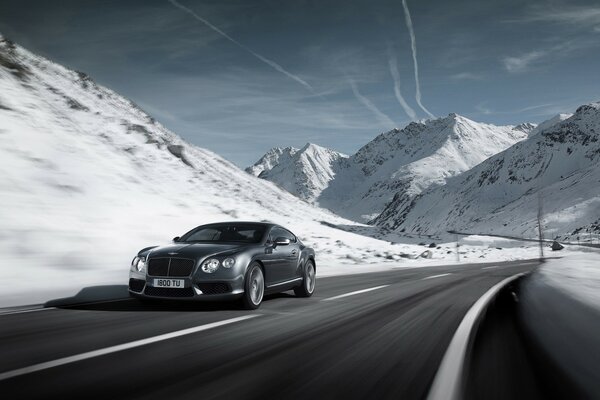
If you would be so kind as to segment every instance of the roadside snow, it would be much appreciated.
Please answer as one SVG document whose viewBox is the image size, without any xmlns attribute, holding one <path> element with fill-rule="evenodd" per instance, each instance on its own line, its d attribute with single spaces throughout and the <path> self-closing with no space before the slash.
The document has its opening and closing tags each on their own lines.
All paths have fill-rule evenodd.
<svg viewBox="0 0 600 400">
<path fill-rule="evenodd" d="M 549 260 L 540 270 L 541 277 L 549 284 L 567 293 L 573 297 L 586 304 L 595 308 L 600 308 L 600 251 L 584 251 L 572 253 L 560 259 Z"/>
</svg>

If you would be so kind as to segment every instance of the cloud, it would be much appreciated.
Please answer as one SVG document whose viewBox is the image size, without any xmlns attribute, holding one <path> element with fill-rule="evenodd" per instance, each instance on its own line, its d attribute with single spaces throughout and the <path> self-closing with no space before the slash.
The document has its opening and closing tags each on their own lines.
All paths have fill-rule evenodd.
<svg viewBox="0 0 600 400">
<path fill-rule="evenodd" d="M 490 115 L 496 113 L 490 109 L 490 108 L 486 106 L 486 102 L 483 102 L 476 105 L 475 108 L 478 112 L 484 115 Z"/>
<path fill-rule="evenodd" d="M 549 58 L 553 58 L 555 59 L 567 56 L 576 50 L 587 48 L 593 46 L 597 46 L 598 44 L 592 41 L 577 40 L 579 41 L 568 41 L 556 44 L 556 45 L 527 52 L 517 56 L 510 56 L 502 58 L 502 62 L 507 71 L 511 73 L 517 73 L 525 71 Z"/>
<path fill-rule="evenodd" d="M 228 40 L 249 53 L 282 74 L 302 85 L 309 91 L 314 93 L 314 90 L 311 85 L 296 75 L 288 71 L 275 62 L 261 55 L 245 45 L 239 42 L 198 14 L 174 0 L 167 0 L 176 7 L 184 11 L 192 16 L 197 20 L 201 22 Z"/>
<path fill-rule="evenodd" d="M 502 63 L 503 61 L 504 66 L 508 72 L 515 73 L 521 72 L 528 69 L 532 63 L 533 63 L 548 55 L 548 52 L 546 51 L 535 50 L 518 56 L 511 56 L 503 58 Z"/>
<path fill-rule="evenodd" d="M 416 101 L 420 108 L 431 118 L 436 118 L 430 111 L 426 109 L 422 103 L 421 93 L 420 89 L 419 68 L 417 58 L 417 54 L 416 39 L 414 31 L 411 17 L 410 12 L 408 8 L 406 0 L 402 0 L 404 11 L 406 25 L 410 35 L 415 78 L 416 90 Z"/>
<path fill-rule="evenodd" d="M 456 80 L 480 80 L 484 78 L 481 74 L 469 72 L 462 72 L 450 76 L 451 79 Z"/>
<path fill-rule="evenodd" d="M 356 99 L 361 103 L 374 114 L 382 126 L 386 128 L 386 129 L 390 129 L 396 126 L 396 123 L 384 113 L 380 110 L 377 107 L 374 103 L 360 93 L 356 84 L 353 80 L 350 79 L 349 82 L 353 93 Z"/>
<path fill-rule="evenodd" d="M 388 47 L 388 60 L 390 72 L 394 81 L 394 90 L 396 98 L 403 109 L 412 121 L 415 121 L 417 118 L 415 111 L 408 105 L 401 92 L 400 75 L 398 69 L 397 60 L 395 56 L 391 47 Z"/>
<path fill-rule="evenodd" d="M 474 106 L 475 110 L 481 115 L 511 115 L 526 114 L 530 117 L 537 117 L 542 116 L 544 117 L 553 116 L 557 114 L 569 112 L 575 109 L 578 105 L 588 103 L 592 100 L 585 98 L 581 98 L 579 97 L 575 99 L 561 99 L 557 102 L 537 104 L 510 109 L 498 110 L 489 108 L 487 100 Z"/>
<path fill-rule="evenodd" d="M 570 5 L 563 4 L 561 5 L 552 5 L 536 6 L 532 8 L 530 12 L 521 18 L 509 20 L 508 22 L 550 22 L 575 26 L 587 29 L 591 27 L 594 29 L 600 24 L 600 6 L 592 6 Z"/>
</svg>

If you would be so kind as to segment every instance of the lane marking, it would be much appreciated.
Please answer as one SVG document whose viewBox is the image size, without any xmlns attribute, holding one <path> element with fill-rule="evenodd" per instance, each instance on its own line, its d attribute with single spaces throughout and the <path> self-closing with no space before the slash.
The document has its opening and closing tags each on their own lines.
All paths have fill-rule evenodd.
<svg viewBox="0 0 600 400">
<path fill-rule="evenodd" d="M 463 372 L 468 346 L 472 337 L 475 332 L 474 327 L 486 308 L 489 302 L 501 291 L 503 287 L 526 274 L 520 273 L 503 280 L 491 288 L 480 297 L 467 312 L 457 329 L 445 353 L 430 389 L 427 400 L 459 400 L 463 398 L 462 387 L 462 382 Z"/>
<path fill-rule="evenodd" d="M 3 312 L 0 312 L 0 316 L 7 315 L 18 314 L 34 312 L 52 310 L 57 308 L 55 307 L 43 307 L 39 308 L 31 309 L 19 310 Z"/>
<path fill-rule="evenodd" d="M 486 270 L 491 269 L 500 268 L 500 266 L 489 266 L 487 267 L 483 267 L 482 270 Z"/>
<path fill-rule="evenodd" d="M 441 274 L 430 276 L 421 279 L 424 280 L 425 280 L 437 278 L 447 276 L 453 274 L 451 273 L 443 273 L 445 274 Z"/>
<path fill-rule="evenodd" d="M 27 374 L 59 366 L 84 360 L 126 350 L 191 334 L 211 329 L 260 316 L 262 314 L 252 314 L 198 326 L 152 337 L 121 344 L 62 358 L 53 361 L 45 362 L 14 370 L 0 373 L 0 381 Z"/>
<path fill-rule="evenodd" d="M 390 285 L 381 285 L 383 286 L 379 286 L 360 290 L 332 297 L 321 300 L 323 301 L 327 301 L 334 300 L 346 297 L 355 295 L 372 291 L 387 287 Z"/>
</svg>

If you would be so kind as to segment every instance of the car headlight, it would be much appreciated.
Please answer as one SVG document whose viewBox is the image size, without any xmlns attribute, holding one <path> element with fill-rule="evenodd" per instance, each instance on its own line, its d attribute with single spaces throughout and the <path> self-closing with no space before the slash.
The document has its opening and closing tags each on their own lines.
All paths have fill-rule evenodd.
<svg viewBox="0 0 600 400">
<path fill-rule="evenodd" d="M 139 272 L 141 272 L 145 270 L 146 266 L 146 261 L 145 257 L 140 257 L 136 256 L 132 261 L 132 267 Z"/>
<path fill-rule="evenodd" d="M 206 273 L 214 273 L 218 268 L 220 264 L 219 260 L 215 258 L 212 258 L 207 260 L 202 264 L 201 269 Z"/>
<path fill-rule="evenodd" d="M 222 263 L 221 263 L 224 268 L 231 268 L 235 263 L 235 259 L 233 258 L 227 258 L 223 260 Z"/>
</svg>

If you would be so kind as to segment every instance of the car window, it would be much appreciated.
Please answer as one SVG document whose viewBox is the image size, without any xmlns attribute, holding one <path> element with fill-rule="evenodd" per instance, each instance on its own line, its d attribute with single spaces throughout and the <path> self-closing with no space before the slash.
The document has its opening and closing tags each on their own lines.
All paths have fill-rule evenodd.
<svg viewBox="0 0 600 400">
<path fill-rule="evenodd" d="M 201 226 L 184 235 L 180 240 L 183 242 L 232 242 L 255 243 L 259 243 L 263 238 L 265 231 L 265 227 L 261 225 L 250 225 L 242 224 L 238 225 L 234 224 L 218 224 L 220 225 Z"/>
<path fill-rule="evenodd" d="M 290 232 L 283 228 L 279 227 L 274 227 L 271 231 L 270 235 L 273 240 L 277 238 L 282 237 L 289 239 L 292 242 L 296 242 L 296 237 Z"/>
<path fill-rule="evenodd" d="M 221 234 L 221 230 L 206 228 L 205 229 L 201 229 L 193 233 L 185 239 L 188 241 L 214 241 L 218 240 Z"/>
</svg>

